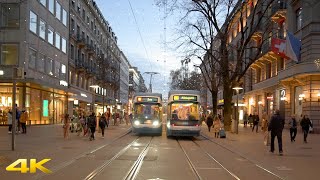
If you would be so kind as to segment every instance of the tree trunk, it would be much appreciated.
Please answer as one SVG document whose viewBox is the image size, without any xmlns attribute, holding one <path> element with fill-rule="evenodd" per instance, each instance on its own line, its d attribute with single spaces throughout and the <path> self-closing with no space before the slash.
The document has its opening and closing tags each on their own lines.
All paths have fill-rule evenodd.
<svg viewBox="0 0 320 180">
<path fill-rule="evenodd" d="M 225 81 L 223 86 L 223 90 L 224 106 L 223 112 L 224 116 L 224 126 L 227 131 L 231 130 L 231 124 L 232 106 L 232 99 L 233 91 L 231 87 L 231 83 L 229 81 L 227 82 Z"/>
<path fill-rule="evenodd" d="M 212 100 L 212 110 L 214 115 L 216 115 L 217 111 L 217 97 L 218 91 L 213 91 L 211 92 Z"/>
</svg>

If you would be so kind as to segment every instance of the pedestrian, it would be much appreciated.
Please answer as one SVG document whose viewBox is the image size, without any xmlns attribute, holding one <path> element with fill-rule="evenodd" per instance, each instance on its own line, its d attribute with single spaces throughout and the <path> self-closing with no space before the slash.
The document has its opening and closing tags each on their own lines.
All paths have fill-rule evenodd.
<svg viewBox="0 0 320 180">
<path fill-rule="evenodd" d="M 274 115 L 272 116 L 268 127 L 268 131 L 271 131 L 271 147 L 270 152 L 274 153 L 274 141 L 276 136 L 278 141 L 279 155 L 281 156 L 283 155 L 282 138 L 282 133 L 284 126 L 285 123 L 283 118 L 280 115 L 280 111 L 278 110 L 276 110 Z"/>
<path fill-rule="evenodd" d="M 255 126 L 256 128 L 256 134 L 258 132 L 259 120 L 259 115 L 254 114 L 253 117 L 253 124 L 252 131 L 253 133 Z"/>
<path fill-rule="evenodd" d="M 20 118 L 20 122 L 22 129 L 22 133 L 25 134 L 27 133 L 26 128 L 26 123 L 29 119 L 28 112 L 24 109 L 22 109 L 22 112 Z"/>
<path fill-rule="evenodd" d="M 308 119 L 308 115 L 304 115 L 300 123 L 301 126 L 304 134 L 304 143 L 307 143 L 307 137 L 309 132 L 309 128 L 313 126 L 309 118 Z"/>
<path fill-rule="evenodd" d="M 265 115 L 264 118 L 262 122 L 261 128 L 263 133 L 264 133 L 264 144 L 268 146 L 269 144 L 269 138 L 268 127 L 268 123 L 269 123 L 267 118 L 266 117 Z"/>
<path fill-rule="evenodd" d="M 68 139 L 69 134 L 70 120 L 69 114 L 65 114 L 64 119 L 64 126 L 63 124 L 64 134 L 63 132 L 65 140 L 67 137 Z"/>
<path fill-rule="evenodd" d="M 7 118 L 8 130 L 8 134 L 11 134 L 12 132 L 12 112 L 10 108 L 7 114 Z"/>
<path fill-rule="evenodd" d="M 99 126 L 101 130 L 102 134 L 102 138 L 104 138 L 104 132 L 107 121 L 106 123 L 106 119 L 104 115 L 102 115 L 99 120 Z"/>
<path fill-rule="evenodd" d="M 295 139 L 297 132 L 297 123 L 296 119 L 294 115 L 292 115 L 290 122 L 289 120 L 290 132 L 290 137 L 292 143 L 293 141 L 294 143 Z"/>
<path fill-rule="evenodd" d="M 15 107 L 16 105 L 16 133 L 20 133 L 21 131 L 20 132 L 20 128 L 21 124 L 20 126 L 20 120 L 21 112 L 18 107 L 16 103 Z"/>
<path fill-rule="evenodd" d="M 126 124 L 127 126 L 129 123 L 129 116 L 127 112 L 125 112 L 124 116 Z"/>
<path fill-rule="evenodd" d="M 208 114 L 208 115 L 206 119 L 206 123 L 208 127 L 208 131 L 210 132 L 210 130 L 213 124 L 213 120 L 212 113 Z"/>
<path fill-rule="evenodd" d="M 248 119 L 248 115 L 246 111 L 243 118 L 244 122 L 244 127 L 247 127 Z"/>
<path fill-rule="evenodd" d="M 88 126 L 90 129 L 91 133 L 90 137 L 90 141 L 95 140 L 94 133 L 95 133 L 96 125 L 96 117 L 94 112 L 91 112 L 93 113 L 89 116 L 88 121 Z"/>
<path fill-rule="evenodd" d="M 221 126 L 221 122 L 219 118 L 220 117 L 216 117 L 214 118 L 213 127 L 216 139 L 217 138 L 219 138 L 219 133 Z"/>
<path fill-rule="evenodd" d="M 248 118 L 249 126 L 252 127 L 253 121 L 253 117 L 251 113 Z"/>
</svg>

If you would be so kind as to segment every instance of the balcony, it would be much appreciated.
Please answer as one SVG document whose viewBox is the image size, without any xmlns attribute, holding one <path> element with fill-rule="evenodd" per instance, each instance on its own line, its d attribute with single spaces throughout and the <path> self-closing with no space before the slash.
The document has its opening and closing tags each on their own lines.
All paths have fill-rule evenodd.
<svg viewBox="0 0 320 180">
<path fill-rule="evenodd" d="M 93 46 L 88 44 L 87 43 L 86 49 L 89 55 L 94 55 L 95 51 Z"/>
<path fill-rule="evenodd" d="M 80 60 L 81 59 L 76 59 L 75 62 L 76 69 L 79 71 L 85 71 L 85 66 L 84 61 Z"/>
<path fill-rule="evenodd" d="M 86 43 L 85 42 L 85 38 L 78 34 L 77 37 L 77 43 L 80 48 L 81 48 L 85 47 Z"/>
<path fill-rule="evenodd" d="M 281 23 L 285 21 L 286 17 L 287 4 L 286 3 L 284 0 L 278 0 L 280 1 L 275 1 L 272 6 L 271 9 L 271 19 L 276 22 L 279 23 Z"/>
</svg>

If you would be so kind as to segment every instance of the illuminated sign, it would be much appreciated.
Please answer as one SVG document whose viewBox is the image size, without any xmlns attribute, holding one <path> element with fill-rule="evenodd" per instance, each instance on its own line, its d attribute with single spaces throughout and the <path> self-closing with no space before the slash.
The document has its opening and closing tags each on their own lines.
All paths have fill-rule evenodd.
<svg viewBox="0 0 320 180">
<path fill-rule="evenodd" d="M 285 89 L 281 89 L 283 90 L 280 90 L 280 99 L 281 101 L 286 100 L 286 93 Z"/>
<path fill-rule="evenodd" d="M 158 102 L 158 98 L 154 97 L 138 97 L 137 100 L 139 102 Z"/>
<path fill-rule="evenodd" d="M 224 99 L 220 99 L 219 101 L 218 99 L 218 103 L 224 103 Z"/>
<path fill-rule="evenodd" d="M 48 100 L 43 100 L 43 117 L 48 117 L 48 110 L 49 112 L 48 107 Z"/>
<path fill-rule="evenodd" d="M 173 96 L 173 100 L 184 101 L 197 101 L 197 96 L 192 96 L 182 95 L 180 96 Z"/>
<path fill-rule="evenodd" d="M 60 80 L 60 85 L 64 86 L 68 86 L 68 83 L 66 81 L 62 80 Z"/>
</svg>

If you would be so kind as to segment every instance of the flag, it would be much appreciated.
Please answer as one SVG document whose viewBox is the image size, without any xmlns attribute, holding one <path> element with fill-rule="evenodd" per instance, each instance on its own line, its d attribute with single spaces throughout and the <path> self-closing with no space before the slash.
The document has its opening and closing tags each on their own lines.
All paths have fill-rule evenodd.
<svg viewBox="0 0 320 180">
<path fill-rule="evenodd" d="M 295 37 L 294 35 L 289 32 L 287 32 L 286 41 L 286 49 L 285 53 L 287 57 L 288 57 L 294 61 L 299 62 L 301 50 L 301 44 L 300 40 Z"/>
<path fill-rule="evenodd" d="M 276 38 L 272 38 L 271 43 L 271 49 L 274 53 L 279 55 L 279 56 L 284 58 L 288 58 L 285 53 L 286 47 L 286 41 L 283 39 Z"/>
</svg>

